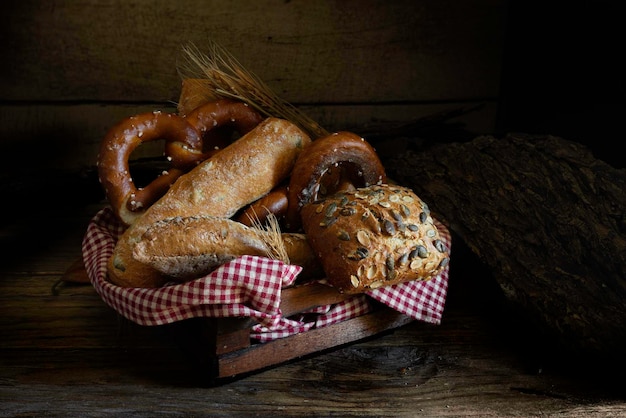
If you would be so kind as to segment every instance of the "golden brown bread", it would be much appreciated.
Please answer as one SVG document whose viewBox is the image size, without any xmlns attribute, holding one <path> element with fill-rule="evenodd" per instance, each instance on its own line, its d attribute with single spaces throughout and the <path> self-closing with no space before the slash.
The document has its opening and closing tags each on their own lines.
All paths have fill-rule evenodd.
<svg viewBox="0 0 626 418">
<path fill-rule="evenodd" d="M 307 241 L 303 234 L 282 234 L 254 227 L 249 227 L 231 219 L 208 216 L 199 217 L 179 217 L 158 221 L 148 228 L 134 248 L 133 255 L 135 259 L 152 267 L 168 276 L 184 280 L 203 276 L 226 262 L 243 255 L 254 255 L 280 259 L 288 263 L 302 266 L 310 276 L 315 271 L 322 272 Z"/>
<path fill-rule="evenodd" d="M 232 216 L 241 208 L 257 200 L 269 192 L 290 174 L 298 154 L 310 142 L 310 138 L 294 124 L 285 120 L 274 118 L 267 118 L 254 129 L 209 159 L 201 163 L 174 183 L 165 195 L 150 207 L 121 236 L 108 263 L 109 280 L 115 284 L 125 287 L 159 287 L 170 279 L 151 267 L 134 259 L 132 255 L 134 244 L 139 241 L 150 225 L 160 220 L 177 217 L 208 216 L 227 218 Z"/>
<path fill-rule="evenodd" d="M 225 263 L 243 254 L 265 256 L 270 255 L 270 250 L 263 240 L 249 228 L 244 225 L 226 218 L 210 217 L 176 217 L 156 222 L 150 226 L 133 248 L 133 257 L 137 260 L 152 267 L 168 276 L 183 280 L 200 277 Z"/>
<path fill-rule="evenodd" d="M 413 280 L 429 280 L 448 263 L 449 252 L 443 243 L 426 204 L 408 188 L 385 185 L 375 185 L 337 194 L 323 200 L 305 205 L 301 210 L 302 222 L 307 238 L 321 263 L 329 283 L 345 293 L 359 293 L 380 287 Z"/>
</svg>

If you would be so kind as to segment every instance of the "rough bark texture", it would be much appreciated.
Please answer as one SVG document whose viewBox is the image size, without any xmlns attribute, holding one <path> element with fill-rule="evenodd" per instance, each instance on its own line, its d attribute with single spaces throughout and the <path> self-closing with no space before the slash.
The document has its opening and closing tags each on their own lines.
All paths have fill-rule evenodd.
<svg viewBox="0 0 626 418">
<path fill-rule="evenodd" d="M 626 345 L 626 171 L 616 169 L 594 158 L 584 146 L 556 137 L 511 134 L 502 139 L 485 136 L 463 143 L 442 144 L 419 152 L 411 150 L 384 161 L 389 175 L 400 183 L 413 188 L 490 269 L 508 299 L 521 308 L 566 346 L 578 352 L 620 356 Z"/>
</svg>

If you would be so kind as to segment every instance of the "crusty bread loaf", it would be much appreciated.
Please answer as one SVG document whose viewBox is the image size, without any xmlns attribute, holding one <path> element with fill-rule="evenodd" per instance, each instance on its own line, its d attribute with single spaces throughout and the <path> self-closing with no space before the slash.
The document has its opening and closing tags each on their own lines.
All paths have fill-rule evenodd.
<svg viewBox="0 0 626 418">
<path fill-rule="evenodd" d="M 275 118 L 268 118 L 247 134 L 179 178 L 170 188 L 166 194 L 154 204 L 124 232 L 117 244 L 108 266 L 109 280 L 115 284 L 126 287 L 159 287 L 169 279 L 153 268 L 134 259 L 132 255 L 134 244 L 138 242 L 149 226 L 160 220 L 177 217 L 202 216 L 231 217 L 242 207 L 255 201 L 269 192 L 290 174 L 298 154 L 310 142 L 310 138 L 304 132 L 291 122 Z"/>
<path fill-rule="evenodd" d="M 178 217 L 158 221 L 148 228 L 134 248 L 133 255 L 135 259 L 154 268 L 165 275 L 183 280 L 200 277 L 229 261 L 243 255 L 256 255 L 279 259 L 288 263 L 299 265 L 308 270 L 321 271 L 312 250 L 303 234 L 288 234 L 247 226 L 231 219 L 208 216 L 198 217 Z"/>
<path fill-rule="evenodd" d="M 413 280 L 429 280 L 449 262 L 449 252 L 443 243 L 426 204 L 409 189 L 397 186 L 376 185 L 334 195 L 323 200 L 305 205 L 301 210 L 302 222 L 308 240 L 321 263 L 329 283 L 345 293 L 359 293 L 380 287 Z"/>
<path fill-rule="evenodd" d="M 264 241 L 251 229 L 240 223 L 225 218 L 211 217 L 176 217 L 157 222 L 148 228 L 134 247 L 132 256 L 137 260 L 146 264 L 167 275 L 181 280 L 200 277 L 221 265 L 239 256 L 246 254 L 250 255 L 269 256 L 270 250 Z"/>
</svg>

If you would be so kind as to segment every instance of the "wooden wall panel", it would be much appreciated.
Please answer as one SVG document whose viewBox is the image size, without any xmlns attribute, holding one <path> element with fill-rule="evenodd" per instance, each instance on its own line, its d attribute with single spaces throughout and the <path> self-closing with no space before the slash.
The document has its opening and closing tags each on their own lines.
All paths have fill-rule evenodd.
<svg viewBox="0 0 626 418">
<path fill-rule="evenodd" d="M 179 86 L 176 68 L 182 45 L 194 42 L 200 49 L 209 37 L 222 44 L 287 100 L 296 103 L 327 103 L 468 100 L 496 98 L 499 88 L 504 7 L 502 0 L 475 0 L 459 2 L 452 0 L 346 0 L 342 1 L 272 0 L 182 2 L 137 0 L 113 1 L 42 2 L 34 0 L 10 0 L 8 12 L 0 21 L 8 41 L 2 43 L 3 56 L 12 64 L 3 69 L 0 88 L 4 100 L 166 101 L 178 98 Z"/>
<path fill-rule="evenodd" d="M 179 98 L 181 77 L 178 71 L 184 45 L 194 44 L 202 50 L 210 38 L 221 44 L 284 99 L 305 109 L 308 114 L 329 129 L 349 129 L 372 124 L 410 121 L 438 111 L 481 103 L 486 106 L 460 120 L 474 133 L 487 133 L 494 130 L 498 103 L 506 0 L 396 0 L 291 1 L 275 0 L 206 1 L 88 0 L 67 2 L 26 0 L 8 0 L 0 17 L 0 53 L 7 64 L 0 66 L 0 142 L 7 150 L 32 150 L 34 160 L 43 168 L 74 169 L 94 164 L 98 144 L 107 129 L 124 117 L 143 111 L 161 109 L 174 111 L 174 103 Z"/>
<path fill-rule="evenodd" d="M 25 167 L 22 158 L 7 159 L 3 165 L 4 169 L 9 169 L 15 173 L 21 170 L 50 169 L 81 170 L 95 165 L 100 142 L 109 128 L 121 120 L 131 115 L 154 110 L 175 111 L 175 107 L 158 104 L 79 104 L 60 104 L 0 105 L 0 140 L 6 155 L 22 155 L 27 152 L 30 156 L 29 167 Z M 303 106 L 303 111 L 331 131 L 346 130 L 357 132 L 368 132 L 375 128 L 388 129 L 391 120 L 410 121 L 442 112 L 452 108 L 462 109 L 466 103 L 448 103 L 423 105 L 385 105 L 377 104 L 353 106 L 337 106 L 329 105 Z M 497 108 L 492 102 L 477 111 L 449 121 L 461 123 L 471 132 L 485 132 L 492 128 L 491 123 L 496 117 Z M 162 154 L 162 144 L 158 142 L 142 144 L 133 155 L 133 158 L 152 157 Z"/>
</svg>

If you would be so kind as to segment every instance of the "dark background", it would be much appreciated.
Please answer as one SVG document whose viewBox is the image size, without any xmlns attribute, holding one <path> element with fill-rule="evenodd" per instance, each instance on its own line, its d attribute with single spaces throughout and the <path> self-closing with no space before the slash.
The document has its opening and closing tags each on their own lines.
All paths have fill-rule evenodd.
<svg viewBox="0 0 626 418">
<path fill-rule="evenodd" d="M 552 134 L 587 145 L 597 157 L 619 168 L 626 166 L 624 154 L 621 150 L 624 143 L 623 123 L 626 115 L 626 65 L 624 60 L 626 49 L 626 2 L 611 0 L 587 1 L 514 1 L 509 2 L 507 26 L 505 38 L 503 74 L 498 126 L 500 132 L 522 132 L 536 134 Z"/>
</svg>

